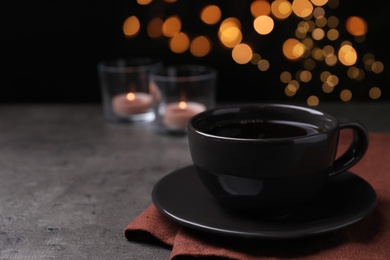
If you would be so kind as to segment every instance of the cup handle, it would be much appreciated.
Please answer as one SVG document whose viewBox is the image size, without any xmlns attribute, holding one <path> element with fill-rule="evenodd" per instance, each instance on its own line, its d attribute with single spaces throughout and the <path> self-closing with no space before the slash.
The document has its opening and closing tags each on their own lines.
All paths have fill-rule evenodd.
<svg viewBox="0 0 390 260">
<path fill-rule="evenodd" d="M 342 118 L 344 119 L 340 119 L 340 123 L 339 130 L 344 129 L 353 129 L 353 137 L 352 142 L 348 148 L 340 157 L 335 160 L 334 164 L 329 176 L 334 176 L 349 169 L 354 165 L 361 160 L 367 150 L 369 141 L 368 133 L 364 125 L 354 120 L 346 118 Z"/>
</svg>

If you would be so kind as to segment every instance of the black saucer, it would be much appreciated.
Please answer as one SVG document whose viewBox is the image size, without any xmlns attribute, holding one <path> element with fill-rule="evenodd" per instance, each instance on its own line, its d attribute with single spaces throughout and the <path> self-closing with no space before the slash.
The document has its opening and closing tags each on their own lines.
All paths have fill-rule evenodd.
<svg viewBox="0 0 390 260">
<path fill-rule="evenodd" d="M 152 192 L 152 200 L 159 211 L 171 219 L 185 226 L 195 229 L 216 234 L 252 238 L 296 238 L 327 233 L 350 225 L 362 219 L 371 213 L 375 208 L 377 201 L 376 193 L 370 184 L 357 175 L 347 172 L 341 174 L 330 179 L 315 198 L 292 217 L 282 219 L 266 220 L 254 217 L 234 214 L 221 207 L 203 186 L 198 177 L 193 166 L 188 166 L 171 173 L 159 180 Z"/>
</svg>

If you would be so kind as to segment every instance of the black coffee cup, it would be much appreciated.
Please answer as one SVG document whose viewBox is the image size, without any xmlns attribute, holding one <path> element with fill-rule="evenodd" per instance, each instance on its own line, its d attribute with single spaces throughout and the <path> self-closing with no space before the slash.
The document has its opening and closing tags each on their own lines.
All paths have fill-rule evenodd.
<svg viewBox="0 0 390 260">
<path fill-rule="evenodd" d="M 188 137 L 191 156 L 197 172 L 202 182 L 209 192 L 225 207 L 236 212 L 256 213 L 268 217 L 283 217 L 293 213 L 313 196 L 329 178 L 346 171 L 358 162 L 364 155 L 368 146 L 368 134 L 366 128 L 356 120 L 348 119 L 340 120 L 331 115 L 310 108 L 280 104 L 263 104 L 261 105 L 239 105 L 210 109 L 193 116 L 190 120 L 188 126 Z M 351 129 L 353 133 L 353 138 L 349 147 L 341 157 L 336 158 L 340 129 Z"/>
</svg>

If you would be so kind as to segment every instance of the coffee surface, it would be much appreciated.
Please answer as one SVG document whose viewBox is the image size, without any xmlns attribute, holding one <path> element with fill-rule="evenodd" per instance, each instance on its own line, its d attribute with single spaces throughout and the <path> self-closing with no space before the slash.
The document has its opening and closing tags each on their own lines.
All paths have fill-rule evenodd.
<svg viewBox="0 0 390 260">
<path fill-rule="evenodd" d="M 322 130 L 317 127 L 313 125 L 298 122 L 286 121 L 278 121 L 254 119 L 247 119 L 243 120 L 227 121 L 222 121 L 215 124 L 211 127 L 204 131 L 209 134 L 218 136 L 234 138 L 251 139 L 258 139 L 281 138 L 295 137 L 302 136 L 310 135 L 322 132 Z"/>
</svg>

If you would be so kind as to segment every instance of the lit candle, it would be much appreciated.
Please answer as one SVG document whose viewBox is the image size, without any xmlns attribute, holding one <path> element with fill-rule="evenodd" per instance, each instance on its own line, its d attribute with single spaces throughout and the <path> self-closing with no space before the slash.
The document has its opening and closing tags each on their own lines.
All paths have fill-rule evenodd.
<svg viewBox="0 0 390 260">
<path fill-rule="evenodd" d="M 194 102 L 186 102 L 182 101 L 180 102 L 176 102 L 167 104 L 165 108 L 165 112 L 163 117 L 163 121 L 165 125 L 172 127 L 179 128 L 186 128 L 188 122 L 191 117 L 207 109 L 206 108 L 203 104 L 202 104 Z"/>
<path fill-rule="evenodd" d="M 146 93 L 132 92 L 128 92 L 130 93 L 125 93 L 114 96 L 112 100 L 112 104 L 113 112 L 119 115 L 127 115 L 144 113 L 148 111 L 152 106 L 153 100 L 151 95 Z"/>
</svg>

